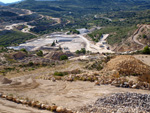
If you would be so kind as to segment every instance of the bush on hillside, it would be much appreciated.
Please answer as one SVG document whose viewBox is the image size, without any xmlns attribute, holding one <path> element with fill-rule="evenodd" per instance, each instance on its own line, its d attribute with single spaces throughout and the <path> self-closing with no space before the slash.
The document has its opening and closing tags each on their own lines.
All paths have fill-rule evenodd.
<svg viewBox="0 0 150 113">
<path fill-rule="evenodd" d="M 146 36 L 144 33 L 143 38 L 147 38 L 147 34 Z"/>
<path fill-rule="evenodd" d="M 141 52 L 144 54 L 150 54 L 150 50 L 149 46 L 144 47 L 144 50 Z"/>
<path fill-rule="evenodd" d="M 60 60 L 68 60 L 68 56 L 66 55 L 62 55 L 61 57 L 60 55 Z"/>
<path fill-rule="evenodd" d="M 56 45 L 54 41 L 51 45 L 51 46 L 55 46 Z"/>
<path fill-rule="evenodd" d="M 33 66 L 35 64 L 33 62 L 29 62 L 28 65 L 29 66 Z"/>
<path fill-rule="evenodd" d="M 38 55 L 36 56 L 41 56 L 42 57 L 43 56 L 43 52 L 41 50 L 36 53 Z"/>
<path fill-rule="evenodd" d="M 21 48 L 23 49 L 20 49 L 20 51 L 27 53 L 28 53 L 26 49 L 25 48 Z"/>
<path fill-rule="evenodd" d="M 77 54 L 86 54 L 86 49 L 85 48 L 81 48 L 81 50 L 77 50 L 76 53 Z"/>
<path fill-rule="evenodd" d="M 69 31 L 71 32 L 69 33 L 76 34 L 80 34 L 80 32 L 75 29 L 73 29 Z"/>
<path fill-rule="evenodd" d="M 58 71 L 54 72 L 54 75 L 57 76 L 64 76 L 64 73 L 62 72 L 56 72 Z"/>
</svg>

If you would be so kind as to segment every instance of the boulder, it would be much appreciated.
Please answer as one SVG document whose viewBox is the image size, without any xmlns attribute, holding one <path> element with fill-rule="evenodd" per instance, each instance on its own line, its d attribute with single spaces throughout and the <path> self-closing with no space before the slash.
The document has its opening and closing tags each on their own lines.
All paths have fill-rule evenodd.
<svg viewBox="0 0 150 113">
<path fill-rule="evenodd" d="M 65 112 L 65 108 L 61 106 L 58 106 L 56 110 L 56 112 L 60 113 Z"/>
</svg>

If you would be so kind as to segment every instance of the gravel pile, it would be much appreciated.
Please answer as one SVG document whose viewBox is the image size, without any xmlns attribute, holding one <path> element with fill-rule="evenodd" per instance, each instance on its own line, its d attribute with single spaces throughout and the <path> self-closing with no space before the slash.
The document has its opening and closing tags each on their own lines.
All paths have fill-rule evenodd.
<svg viewBox="0 0 150 113">
<path fill-rule="evenodd" d="M 119 55 L 121 56 L 116 56 L 116 57 L 112 59 L 108 62 L 106 67 L 105 68 L 108 72 L 108 70 L 112 71 L 110 70 L 115 70 L 119 72 L 119 74 L 126 75 L 143 75 L 148 74 L 149 76 L 150 71 L 150 67 L 139 60 L 131 56 L 127 55 Z"/>
<path fill-rule="evenodd" d="M 147 94 L 128 93 L 118 93 L 107 97 L 99 98 L 93 105 L 89 105 L 85 107 L 84 106 L 81 110 L 81 112 L 88 112 L 86 113 L 90 112 L 103 113 L 109 113 L 113 112 L 118 113 L 146 113 L 150 112 L 150 93 L 149 95 Z"/>
</svg>

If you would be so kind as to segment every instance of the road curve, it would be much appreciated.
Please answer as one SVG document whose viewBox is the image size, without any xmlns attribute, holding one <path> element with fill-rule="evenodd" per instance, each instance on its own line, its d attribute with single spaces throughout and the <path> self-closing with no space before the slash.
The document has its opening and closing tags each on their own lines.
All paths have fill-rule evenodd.
<svg viewBox="0 0 150 113">
<path fill-rule="evenodd" d="M 140 25 L 140 26 L 135 32 L 132 37 L 132 40 L 136 43 L 144 47 L 145 45 L 137 40 L 137 38 L 139 34 L 139 33 L 143 27 L 143 25 Z"/>
<path fill-rule="evenodd" d="M 80 35 L 76 35 L 78 36 L 84 40 L 86 44 L 86 50 L 89 51 L 96 53 L 98 52 L 101 53 L 112 53 L 112 51 L 111 50 L 107 50 L 106 48 L 103 49 L 98 46 L 100 45 L 96 45 L 91 42 L 86 38 L 85 39 L 84 34 Z M 104 38 L 106 39 L 108 36 L 108 35 Z"/>
</svg>

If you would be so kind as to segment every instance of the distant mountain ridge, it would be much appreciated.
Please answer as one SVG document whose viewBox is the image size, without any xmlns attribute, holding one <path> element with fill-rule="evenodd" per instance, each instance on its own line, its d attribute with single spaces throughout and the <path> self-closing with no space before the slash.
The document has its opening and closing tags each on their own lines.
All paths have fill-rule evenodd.
<svg viewBox="0 0 150 113">
<path fill-rule="evenodd" d="M 0 5 L 5 6 L 6 4 L 2 2 L 0 2 Z"/>
<path fill-rule="evenodd" d="M 76 15 L 80 15 L 91 14 L 99 12 L 105 12 L 118 11 L 141 10 L 150 9 L 150 0 L 55 0 L 57 1 L 51 0 L 26 0 L 17 4 L 9 5 L 12 7 L 20 8 L 25 9 L 27 9 L 44 14 L 45 14 L 53 16 L 60 17 L 63 15 L 68 15 L 69 12 L 73 12 L 70 14 Z"/>
<path fill-rule="evenodd" d="M 25 0 L 23 0 L 19 1 L 10 3 L 6 3 L 0 2 L 0 5 L 3 6 L 8 6 L 9 5 L 18 3 L 23 1 Z"/>
</svg>

